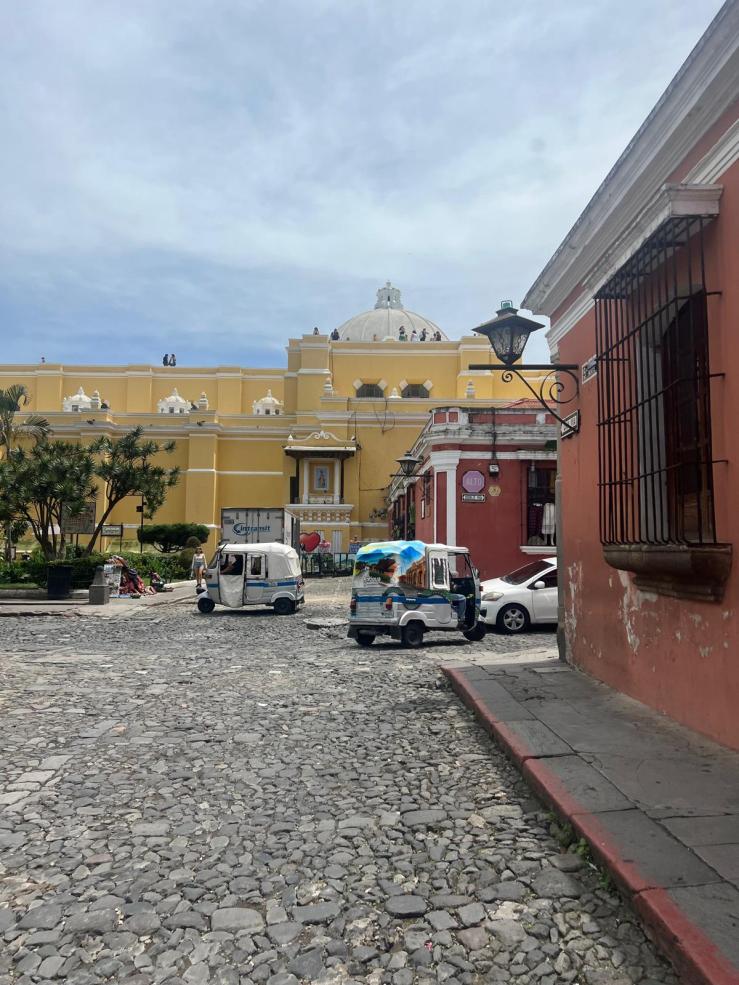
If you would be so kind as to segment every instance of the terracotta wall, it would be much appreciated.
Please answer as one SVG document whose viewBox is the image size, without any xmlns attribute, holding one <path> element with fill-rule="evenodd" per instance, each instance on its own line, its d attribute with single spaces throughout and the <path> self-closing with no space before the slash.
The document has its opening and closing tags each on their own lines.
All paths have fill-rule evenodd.
<svg viewBox="0 0 739 985">
<path fill-rule="evenodd" d="M 597 528 L 598 509 L 596 423 L 597 419 L 597 387 L 594 379 L 581 387 L 582 428 L 579 436 L 561 443 L 563 545 L 564 569 L 560 577 L 566 613 L 566 636 L 569 660 L 594 676 L 717 741 L 739 749 L 739 570 L 735 553 L 739 550 L 739 426 L 739 163 L 718 179 L 724 188 L 719 216 L 706 236 L 707 288 L 723 292 L 709 300 L 709 341 L 712 372 L 726 374 L 711 383 L 714 457 L 729 460 L 714 467 L 718 539 L 734 545 L 735 559 L 722 604 L 656 596 L 636 589 L 630 574 L 610 568 L 603 559 Z M 591 310 L 559 344 L 560 361 L 581 364 L 595 353 L 594 315 Z"/>
</svg>

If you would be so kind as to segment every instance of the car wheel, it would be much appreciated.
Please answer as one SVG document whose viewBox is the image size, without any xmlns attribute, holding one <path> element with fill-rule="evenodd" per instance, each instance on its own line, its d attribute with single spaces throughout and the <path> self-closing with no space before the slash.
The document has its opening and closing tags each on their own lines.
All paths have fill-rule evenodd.
<svg viewBox="0 0 739 985">
<path fill-rule="evenodd" d="M 486 627 L 484 623 L 478 622 L 473 629 L 464 631 L 463 635 L 468 641 L 475 642 L 481 641 L 486 636 Z"/>
<path fill-rule="evenodd" d="M 404 626 L 401 631 L 401 640 L 404 647 L 413 649 L 420 648 L 423 644 L 423 637 L 424 629 L 423 624 L 417 621 L 411 621 Z"/>
<path fill-rule="evenodd" d="M 356 640 L 359 645 L 363 647 L 367 647 L 372 645 L 375 639 L 375 634 L 364 631 L 357 631 Z"/>
<path fill-rule="evenodd" d="M 295 605 L 291 599 L 283 597 L 276 600 L 274 604 L 274 611 L 277 615 L 284 616 L 294 613 L 295 609 Z"/>
<path fill-rule="evenodd" d="M 215 602 L 208 596 L 202 596 L 198 598 L 197 605 L 200 612 L 206 614 L 212 613 L 215 607 Z"/>
<path fill-rule="evenodd" d="M 521 605 L 516 603 L 512 603 L 502 608 L 499 613 L 496 621 L 498 630 L 508 634 L 516 634 L 526 631 L 530 625 L 530 617 L 528 611 Z"/>
</svg>

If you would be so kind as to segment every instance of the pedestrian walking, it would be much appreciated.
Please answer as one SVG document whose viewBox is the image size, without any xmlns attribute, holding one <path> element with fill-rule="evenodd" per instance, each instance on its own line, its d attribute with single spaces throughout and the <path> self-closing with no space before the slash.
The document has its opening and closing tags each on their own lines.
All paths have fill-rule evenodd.
<svg viewBox="0 0 739 985">
<path fill-rule="evenodd" d="M 198 547 L 193 556 L 191 568 L 191 576 L 196 577 L 196 591 L 199 592 L 203 590 L 202 582 L 204 573 L 206 569 L 207 563 L 202 547 Z"/>
</svg>

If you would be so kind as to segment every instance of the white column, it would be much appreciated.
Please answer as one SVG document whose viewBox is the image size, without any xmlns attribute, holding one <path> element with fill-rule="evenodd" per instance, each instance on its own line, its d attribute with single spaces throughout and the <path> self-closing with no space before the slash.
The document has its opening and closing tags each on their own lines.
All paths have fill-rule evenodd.
<svg viewBox="0 0 739 985">
<path fill-rule="evenodd" d="M 437 476 L 442 471 L 446 477 L 446 504 L 438 503 L 438 483 L 434 497 L 434 522 L 435 540 L 438 536 L 437 510 L 446 509 L 446 543 L 450 546 L 456 546 L 457 542 L 456 519 L 457 510 L 456 471 L 462 454 L 458 449 L 445 451 L 432 452 L 429 457 L 429 462 L 433 467 Z"/>
<path fill-rule="evenodd" d="M 303 472 L 302 483 L 302 500 L 304 504 L 308 504 L 309 500 L 309 474 L 310 470 L 309 465 L 309 460 L 306 458 L 301 459 L 301 464 Z"/>
<path fill-rule="evenodd" d="M 334 460 L 333 494 L 333 500 L 334 504 L 338 504 L 340 501 L 340 469 L 341 463 L 339 457 Z"/>
<path fill-rule="evenodd" d="M 457 543 L 456 528 L 456 467 L 446 470 L 446 483 L 447 487 L 446 492 L 446 512 L 447 544 L 455 547 Z"/>
</svg>

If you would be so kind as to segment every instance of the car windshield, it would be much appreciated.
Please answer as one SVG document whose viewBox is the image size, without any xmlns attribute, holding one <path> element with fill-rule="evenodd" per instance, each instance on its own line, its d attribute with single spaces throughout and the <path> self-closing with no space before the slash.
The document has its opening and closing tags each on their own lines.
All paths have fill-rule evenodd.
<svg viewBox="0 0 739 985">
<path fill-rule="evenodd" d="M 551 563 L 546 561 L 534 561 L 502 577 L 501 580 L 509 584 L 516 585 L 522 584 L 538 574 L 545 572 L 551 568 Z"/>
</svg>

